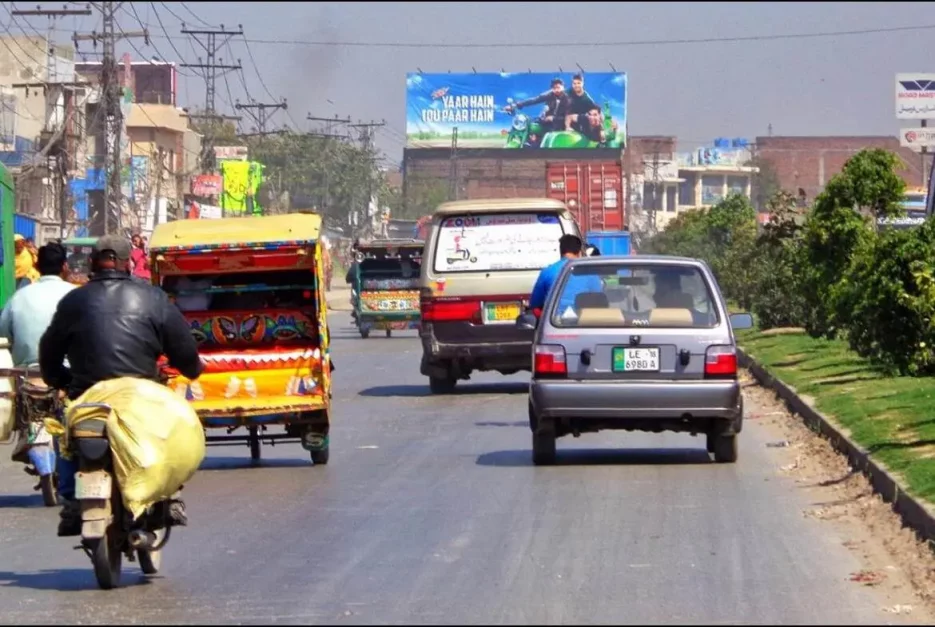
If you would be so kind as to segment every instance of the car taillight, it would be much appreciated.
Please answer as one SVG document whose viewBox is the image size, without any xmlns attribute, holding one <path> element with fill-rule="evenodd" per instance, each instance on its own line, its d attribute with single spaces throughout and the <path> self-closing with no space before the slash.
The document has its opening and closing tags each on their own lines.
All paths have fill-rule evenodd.
<svg viewBox="0 0 935 627">
<path fill-rule="evenodd" d="M 465 300 L 454 298 L 441 300 L 436 298 L 428 297 L 423 294 L 420 298 L 420 307 L 422 322 L 457 322 L 464 321 L 480 323 L 481 319 L 481 313 L 480 300 Z"/>
<path fill-rule="evenodd" d="M 534 362 L 533 366 L 534 376 L 543 377 L 548 377 L 567 376 L 567 366 L 565 350 L 562 346 L 554 345 L 536 345 L 534 348 Z"/>
<path fill-rule="evenodd" d="M 704 373 L 706 377 L 723 378 L 732 378 L 737 376 L 737 360 L 735 348 L 731 346 L 709 346 L 706 352 Z"/>
</svg>

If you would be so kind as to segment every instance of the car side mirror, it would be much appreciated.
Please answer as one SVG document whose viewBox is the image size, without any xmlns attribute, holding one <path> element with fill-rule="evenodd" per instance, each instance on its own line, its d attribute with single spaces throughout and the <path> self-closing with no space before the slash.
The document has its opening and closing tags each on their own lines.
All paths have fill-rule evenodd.
<svg viewBox="0 0 935 627">
<path fill-rule="evenodd" d="M 729 316 L 731 327 L 735 330 L 740 330 L 752 328 L 754 324 L 752 315 L 748 313 L 736 313 Z"/>
<path fill-rule="evenodd" d="M 516 320 L 516 327 L 521 330 L 531 331 L 536 329 L 538 322 L 537 317 L 532 313 L 522 313 Z"/>
</svg>

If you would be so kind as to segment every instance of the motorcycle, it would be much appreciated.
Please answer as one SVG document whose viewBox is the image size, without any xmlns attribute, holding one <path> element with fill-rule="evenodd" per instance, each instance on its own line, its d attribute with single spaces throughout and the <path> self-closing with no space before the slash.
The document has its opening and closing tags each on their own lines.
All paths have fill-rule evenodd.
<svg viewBox="0 0 935 627">
<path fill-rule="evenodd" d="M 15 401 L 15 423 L 17 431 L 27 440 L 13 457 L 13 461 L 25 463 L 24 472 L 39 479 L 33 490 L 41 491 L 44 503 L 48 508 L 58 504 L 56 463 L 57 459 L 54 439 L 45 427 L 44 419 L 57 417 L 63 405 L 58 391 L 45 386 L 42 382 L 37 368 L 24 368 L 13 376 Z"/>
<path fill-rule="evenodd" d="M 161 565 L 162 550 L 170 538 L 171 529 L 176 525 L 185 524 L 182 513 L 173 506 L 180 502 L 175 498 L 164 500 L 151 506 L 136 520 L 125 507 L 119 485 L 114 476 L 114 464 L 107 432 L 107 417 L 111 410 L 106 404 L 84 403 L 68 407 L 68 415 L 77 410 L 100 410 L 100 417 L 86 418 L 68 432 L 68 450 L 78 461 L 75 496 L 80 505 L 82 525 L 80 546 L 90 558 L 99 587 L 106 590 L 119 587 L 124 556 L 131 562 L 137 561 L 144 575 L 156 575 Z M 46 426 L 51 430 L 64 434 L 64 427 L 56 421 L 49 421 Z"/>
<path fill-rule="evenodd" d="M 603 109 L 604 129 L 607 140 L 603 143 L 591 140 L 581 133 L 574 130 L 552 131 L 542 134 L 542 125 L 540 120 L 532 120 L 524 114 L 520 113 L 514 108 L 511 113 L 513 120 L 510 131 L 507 136 L 505 148 L 512 149 L 536 147 L 546 149 L 568 149 L 621 148 L 623 136 L 618 136 L 618 130 L 614 129 L 609 103 L 605 103 Z M 539 139 L 535 142 L 530 142 L 529 137 L 533 135 Z M 507 102 L 511 106 L 514 99 L 508 97 Z"/>
</svg>

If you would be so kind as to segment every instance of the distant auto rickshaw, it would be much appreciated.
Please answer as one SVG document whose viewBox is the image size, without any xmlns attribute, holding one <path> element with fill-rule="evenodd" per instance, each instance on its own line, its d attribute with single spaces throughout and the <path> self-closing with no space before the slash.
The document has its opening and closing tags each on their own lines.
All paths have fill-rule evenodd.
<svg viewBox="0 0 935 627">
<path fill-rule="evenodd" d="M 69 270 L 68 282 L 78 285 L 82 285 L 88 281 L 90 273 L 90 256 L 98 237 L 74 237 L 62 241 L 62 245 L 66 249 L 67 255 L 66 259 Z"/>
<path fill-rule="evenodd" d="M 419 279 L 424 241 L 411 239 L 377 239 L 360 243 L 357 250 L 356 281 L 359 291 L 353 298 L 355 307 L 354 316 L 361 338 L 368 338 L 371 330 L 385 330 L 386 337 L 391 337 L 392 330 L 418 329 L 420 325 Z"/>
<path fill-rule="evenodd" d="M 322 253 L 319 243 L 322 217 L 311 214 L 291 214 L 259 217 L 176 221 L 158 225 L 152 234 L 150 248 L 153 283 L 168 292 L 189 322 L 207 370 L 194 382 L 164 366 L 169 385 L 192 403 L 206 429 L 227 429 L 227 435 L 207 436 L 208 446 L 248 443 L 253 460 L 259 460 L 261 443 L 297 442 L 310 453 L 313 464 L 327 464 L 329 457 L 331 367 Z M 282 426 L 286 433 L 266 433 L 273 424 Z M 232 435 L 237 429 L 246 429 L 246 435 Z"/>
</svg>

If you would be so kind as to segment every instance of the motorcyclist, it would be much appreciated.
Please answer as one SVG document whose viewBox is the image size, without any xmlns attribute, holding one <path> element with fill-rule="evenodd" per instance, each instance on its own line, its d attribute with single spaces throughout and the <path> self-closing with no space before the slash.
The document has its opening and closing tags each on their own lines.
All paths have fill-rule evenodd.
<svg viewBox="0 0 935 627">
<path fill-rule="evenodd" d="M 91 257 L 91 278 L 87 284 L 70 292 L 59 303 L 50 325 L 40 340 L 39 361 L 42 377 L 47 385 L 66 390 L 69 399 L 74 400 L 98 382 L 121 377 L 135 377 L 159 381 L 158 358 L 165 353 L 171 366 L 190 379 L 197 379 L 203 369 L 196 343 L 184 318 L 162 290 L 145 283 L 131 280 L 130 269 L 131 246 L 127 239 L 119 236 L 102 236 L 95 245 Z M 76 463 L 59 457 L 60 493 L 64 504 L 58 531 L 59 536 L 81 535 L 80 509 L 74 499 Z M 175 524 L 185 525 L 184 505 L 177 500 L 169 510 Z M 70 368 L 63 366 L 67 356 Z"/>
<path fill-rule="evenodd" d="M 565 118 L 570 112 L 570 103 L 569 96 L 564 89 L 564 81 L 560 78 L 554 78 L 551 82 L 550 90 L 532 98 L 508 105 L 503 109 L 507 113 L 544 102 L 547 106 L 546 112 L 539 119 L 544 134 L 553 130 L 561 130 L 565 122 Z"/>
</svg>

